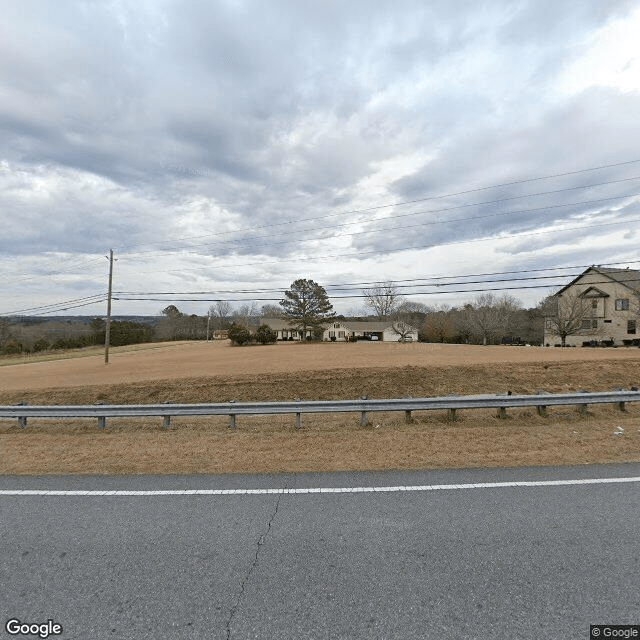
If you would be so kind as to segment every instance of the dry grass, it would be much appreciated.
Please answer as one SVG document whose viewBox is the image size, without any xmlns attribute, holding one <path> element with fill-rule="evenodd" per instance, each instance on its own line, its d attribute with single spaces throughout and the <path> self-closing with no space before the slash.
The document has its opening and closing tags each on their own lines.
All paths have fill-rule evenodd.
<svg viewBox="0 0 640 640">
<path fill-rule="evenodd" d="M 640 461 L 640 406 L 631 405 L 626 413 L 602 404 L 582 417 L 573 407 L 550 408 L 548 417 L 540 417 L 533 409 L 511 410 L 507 420 L 499 420 L 493 411 L 460 411 L 457 422 L 449 422 L 445 412 L 414 412 L 414 424 L 404 424 L 404 414 L 369 414 L 370 426 L 361 429 L 358 414 L 305 416 L 302 429 L 296 432 L 293 416 L 238 417 L 238 430 L 230 431 L 226 418 L 174 418 L 170 429 L 162 429 L 162 420 L 113 419 L 102 432 L 92 420 L 59 423 L 33 418 L 23 431 L 12 421 L 0 421 L 0 474 L 85 473 L 233 473 L 511 466 Z M 29 387 L 28 371 L 16 366 L 27 383 L 0 385 L 0 402 L 40 404 L 142 403 L 181 402 L 272 401 L 297 399 L 350 399 L 366 395 L 372 398 L 412 397 L 486 393 L 534 393 L 539 389 L 554 393 L 582 389 L 595 391 L 638 386 L 639 359 L 636 351 L 616 350 L 618 358 L 600 355 L 589 361 L 586 350 L 563 362 L 560 356 L 565 350 L 545 350 L 555 359 L 546 361 L 508 362 L 504 354 L 523 354 L 522 350 L 487 351 L 489 362 L 420 365 L 406 364 L 414 352 L 403 349 L 401 366 L 383 366 L 388 354 L 372 367 L 325 367 L 335 360 L 306 359 L 308 370 L 268 371 L 268 353 L 278 356 L 291 350 L 275 348 L 262 350 L 262 371 L 223 375 L 219 361 L 211 366 L 213 375 L 185 376 L 192 368 L 169 368 L 175 377 L 58 386 L 56 375 L 47 389 L 40 380 Z M 251 359 L 252 350 L 208 351 L 229 358 Z M 122 355 L 149 363 L 148 357 L 167 357 L 168 350 Z M 326 353 L 341 353 L 331 347 Z M 503 361 L 493 363 L 498 354 Z"/>
<path fill-rule="evenodd" d="M 550 410 L 547 419 L 527 410 L 512 412 L 507 420 L 499 420 L 493 412 L 479 411 L 460 412 L 462 418 L 450 423 L 443 413 L 417 413 L 414 424 L 405 424 L 399 414 L 369 414 L 371 422 L 367 428 L 359 427 L 358 416 L 304 417 L 303 428 L 296 432 L 292 416 L 238 419 L 238 429 L 231 431 L 223 419 L 173 419 L 171 428 L 163 430 L 160 419 L 153 424 L 113 419 L 105 431 L 93 426 L 30 426 L 20 432 L 15 425 L 0 427 L 3 455 L 0 461 L 0 474 L 84 473 L 101 474 L 261 473 L 354 470 L 583 464 L 640 461 L 639 410 L 632 410 L 623 414 L 609 407 L 599 407 L 585 418 L 570 408 Z"/>
<path fill-rule="evenodd" d="M 0 367 L 28 364 L 43 362 L 51 362 L 70 359 L 93 357 L 104 358 L 104 346 L 92 346 L 83 348 L 46 351 L 36 353 L 9 355 L 0 356 Z M 163 348 L 168 345 L 165 343 L 144 343 L 110 348 L 110 354 L 119 354 L 145 350 Z"/>
</svg>

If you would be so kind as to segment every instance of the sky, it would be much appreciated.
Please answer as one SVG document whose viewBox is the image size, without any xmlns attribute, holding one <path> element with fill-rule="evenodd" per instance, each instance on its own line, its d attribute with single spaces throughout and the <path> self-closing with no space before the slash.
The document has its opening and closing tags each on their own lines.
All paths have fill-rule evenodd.
<svg viewBox="0 0 640 640">
<path fill-rule="evenodd" d="M 325 286 L 339 314 L 362 310 L 362 289 L 374 282 L 395 281 L 410 300 L 431 306 L 464 303 L 484 291 L 513 295 L 529 307 L 593 263 L 640 267 L 640 2 L 624 0 L 454 0 L 437 2 L 422 0 L 174 0 L 6 1 L 0 27 L 0 315 L 61 314 L 105 315 L 110 249 L 113 253 L 113 315 L 154 315 L 172 302 L 183 312 L 205 315 L 215 299 L 275 304 L 295 279 L 307 277 Z"/>
</svg>

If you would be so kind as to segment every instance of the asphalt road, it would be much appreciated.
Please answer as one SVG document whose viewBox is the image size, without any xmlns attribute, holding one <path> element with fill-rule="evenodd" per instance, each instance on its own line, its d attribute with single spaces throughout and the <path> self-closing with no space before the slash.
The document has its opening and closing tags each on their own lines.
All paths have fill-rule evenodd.
<svg viewBox="0 0 640 640">
<path fill-rule="evenodd" d="M 26 623 L 52 622 L 62 625 L 61 639 L 227 639 L 325 639 L 497 638 L 588 639 L 590 623 L 640 624 L 640 482 L 516 487 L 512 486 L 373 492 L 144 495 L 6 495 L 5 490 L 180 490 L 414 486 L 640 476 L 640 463 L 591 467 L 269 476 L 0 477 L 0 533 L 1 637 L 39 637 L 8 635 L 4 623 L 12 617 Z"/>
</svg>

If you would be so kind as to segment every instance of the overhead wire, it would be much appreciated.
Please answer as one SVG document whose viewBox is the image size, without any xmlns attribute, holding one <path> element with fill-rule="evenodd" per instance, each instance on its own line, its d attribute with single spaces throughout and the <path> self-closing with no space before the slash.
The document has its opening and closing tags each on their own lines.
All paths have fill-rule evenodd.
<svg viewBox="0 0 640 640">
<path fill-rule="evenodd" d="M 276 227 L 295 223 L 319 220 L 334 217 L 360 213 L 366 213 L 370 211 L 442 199 L 499 188 L 562 177 L 639 163 L 640 159 L 636 159 L 565 172 L 558 173 L 484 186 L 407 201 L 403 201 L 363 208 L 323 214 L 324 215 L 297 219 L 263 225 L 237 230 L 237 232 Z M 165 244 L 177 241 L 222 235 L 227 232 L 220 232 L 215 234 L 208 234 L 196 236 L 188 236 L 167 241 L 161 241 L 156 244 Z M 122 253 L 137 246 L 146 246 L 147 243 L 139 243 L 119 248 Z M 135 252 L 136 256 L 142 252 Z M 593 186 L 601 186 L 608 183 Z"/>
<path fill-rule="evenodd" d="M 478 206 L 502 203 L 532 197 L 555 194 L 563 192 L 627 182 L 634 180 L 640 180 L 640 176 L 635 176 L 630 178 L 565 188 L 492 200 L 468 203 L 437 209 L 433 209 L 394 215 L 375 221 L 383 221 L 433 213 L 440 213 Z M 556 208 L 593 204 L 606 201 L 636 197 L 640 194 L 634 193 L 574 203 L 559 204 L 510 212 L 502 212 L 458 219 L 427 222 L 422 224 L 446 224 L 459 221 L 464 221 L 517 214 Z M 249 228 L 220 232 L 213 234 L 208 234 L 200 237 L 214 237 L 249 232 L 253 233 L 257 230 L 280 226 L 294 224 L 292 222 L 267 224 Z M 218 243 L 211 243 L 189 244 L 188 246 L 169 250 L 188 254 L 187 248 L 216 246 L 220 244 L 237 244 L 238 240 L 224 240 Z M 279 233 L 276 237 L 318 230 L 318 226 Z M 329 237 L 345 237 L 365 233 L 384 231 L 389 229 L 375 229 L 348 234 L 335 234 Z M 331 229 L 373 222 L 369 220 L 340 223 Z M 127 256 L 135 255 L 156 254 L 155 250 L 133 252 L 124 252 Z M 295 222 L 323 220 L 334 214 L 299 220 Z M 271 238 L 272 234 L 254 236 L 246 242 L 252 242 L 254 238 Z M 181 239 L 165 241 L 172 244 L 181 241 Z M 406 228 L 401 226 L 390 229 L 399 229 Z"/>
<path fill-rule="evenodd" d="M 311 258 L 304 256 L 283 257 L 276 260 L 262 260 L 254 262 L 209 265 L 201 267 L 186 267 L 164 271 L 164 273 L 180 273 L 216 269 L 235 269 L 248 266 L 262 266 L 270 264 L 280 264 L 284 262 L 322 262 L 339 259 L 350 258 L 356 258 L 368 255 L 382 256 L 401 252 L 422 250 L 426 249 L 483 242 L 519 239 L 549 233 L 548 229 L 540 231 L 523 233 L 519 232 L 512 234 L 504 234 L 497 236 L 455 241 L 432 243 L 424 245 L 406 246 L 390 249 L 376 249 L 367 251 L 361 250 L 357 252 L 327 255 Z M 640 222 L 639 218 L 615 222 L 573 227 L 566 227 L 555 229 L 556 233 L 615 226 L 636 222 Z M 150 271 L 136 271 L 138 275 L 149 273 L 158 273 L 157 269 Z M 225 256 L 224 260 L 228 261 L 230 256 Z"/>
</svg>

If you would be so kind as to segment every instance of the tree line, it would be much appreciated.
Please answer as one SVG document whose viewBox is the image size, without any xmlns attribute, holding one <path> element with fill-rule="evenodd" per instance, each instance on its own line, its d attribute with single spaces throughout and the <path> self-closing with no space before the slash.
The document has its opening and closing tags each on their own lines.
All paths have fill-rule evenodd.
<svg viewBox="0 0 640 640">
<path fill-rule="evenodd" d="M 266 318 L 282 318 L 308 339 L 321 339 L 323 327 L 331 320 L 375 320 L 388 322 L 401 337 L 412 327 L 418 330 L 419 340 L 429 342 L 491 344 L 502 342 L 541 344 L 543 340 L 545 319 L 562 338 L 579 330 L 588 311 L 584 305 L 572 305 L 570 317 L 564 318 L 554 296 L 548 295 L 536 307 L 525 309 L 518 299 L 508 294 L 497 296 L 491 293 L 483 293 L 459 306 L 440 305 L 430 306 L 407 299 L 393 281 L 380 282 L 362 290 L 363 307 L 350 311 L 348 316 L 336 314 L 324 287 L 309 279 L 298 279 L 286 290 L 280 303 L 258 306 L 254 301 L 235 306 L 224 300 L 217 301 L 204 316 L 183 313 L 173 304 L 163 308 L 154 325 L 128 321 L 111 321 L 110 344 L 116 346 L 155 341 L 204 340 L 224 335 L 237 344 L 276 342 L 276 334 L 262 321 Z M 0 319 L 0 353 L 4 354 L 84 347 L 105 344 L 105 320 L 96 317 L 90 324 L 66 322 L 21 323 Z"/>
</svg>

